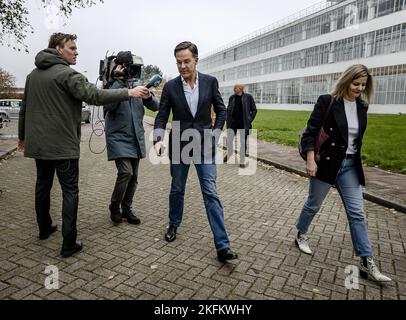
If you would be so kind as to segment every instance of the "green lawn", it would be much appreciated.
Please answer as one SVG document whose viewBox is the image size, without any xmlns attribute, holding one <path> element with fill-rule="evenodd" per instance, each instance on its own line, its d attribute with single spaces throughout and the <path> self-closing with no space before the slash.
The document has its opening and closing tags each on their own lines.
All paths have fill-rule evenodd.
<svg viewBox="0 0 406 320">
<path fill-rule="evenodd" d="M 406 174 L 406 115 L 388 115 L 368 114 L 368 124 L 363 143 L 362 155 L 364 163 L 370 166 L 377 166 L 381 168 L 395 172 Z M 299 111 L 259 110 L 257 116 L 254 122 L 253 127 L 258 130 L 258 138 L 263 140 L 281 143 L 297 147 L 299 134 L 306 124 L 309 116 L 311 112 Z"/>
<path fill-rule="evenodd" d="M 406 174 L 406 115 L 388 115 L 368 114 L 368 124 L 363 143 L 362 155 L 364 163 L 370 166 L 377 166 L 383 169 L 399 173 Z M 304 111 L 261 110 L 257 110 L 259 111 L 253 124 L 253 128 L 258 130 L 258 139 L 285 144 L 292 146 L 297 147 L 300 132 L 306 125 L 310 112 Z M 146 109 L 146 115 L 154 116 L 157 114 Z"/>
<path fill-rule="evenodd" d="M 149 110 L 146 108 L 144 108 L 145 112 L 145 115 L 149 116 L 154 117 L 157 115 L 157 112 L 152 112 L 154 111 Z"/>
</svg>

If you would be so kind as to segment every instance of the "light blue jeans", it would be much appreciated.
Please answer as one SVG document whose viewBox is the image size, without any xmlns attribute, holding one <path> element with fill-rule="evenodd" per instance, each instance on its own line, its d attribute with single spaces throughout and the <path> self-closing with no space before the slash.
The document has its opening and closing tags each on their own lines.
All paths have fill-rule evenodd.
<svg viewBox="0 0 406 320">
<path fill-rule="evenodd" d="M 335 184 L 343 202 L 349 223 L 352 242 L 356 255 L 360 257 L 367 257 L 372 256 L 371 244 L 369 240 L 368 235 L 363 204 L 363 198 L 362 187 L 359 182 L 356 166 L 353 159 L 345 159 L 338 173 Z M 302 234 L 307 233 L 309 227 L 314 217 L 319 210 L 323 202 L 331 187 L 331 185 L 311 176 L 310 181 L 308 197 L 299 217 L 296 227 Z"/>
<path fill-rule="evenodd" d="M 217 250 L 220 250 L 231 247 L 229 241 L 225 227 L 224 220 L 223 208 L 217 194 L 216 187 L 216 164 L 195 164 L 195 166 L 199 180 L 205 206 L 210 226 L 213 233 L 215 246 Z M 190 165 L 188 164 L 172 164 L 170 165 L 172 180 L 169 198 L 169 223 L 175 226 L 179 226 L 182 220 L 184 207 L 184 197 L 187 178 Z"/>
</svg>

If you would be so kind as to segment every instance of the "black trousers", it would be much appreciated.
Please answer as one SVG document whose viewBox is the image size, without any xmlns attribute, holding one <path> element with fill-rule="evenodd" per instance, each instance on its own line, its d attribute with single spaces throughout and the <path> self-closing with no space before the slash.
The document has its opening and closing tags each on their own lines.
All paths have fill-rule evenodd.
<svg viewBox="0 0 406 320">
<path fill-rule="evenodd" d="M 38 224 L 40 231 L 45 231 L 49 229 L 52 223 L 50 212 L 50 193 L 52 188 L 55 170 L 61 187 L 63 196 L 62 211 L 62 222 L 63 248 L 69 248 L 73 246 L 76 241 L 77 235 L 77 217 L 79 194 L 78 182 L 79 172 L 79 159 L 61 160 L 42 160 L 36 159 L 37 177 L 35 192 L 35 206 Z"/>
<path fill-rule="evenodd" d="M 230 159 L 234 152 L 234 145 L 235 137 L 237 133 L 238 132 L 240 136 L 240 163 L 244 163 L 246 154 L 248 154 L 248 149 L 247 151 L 248 144 L 248 140 L 249 130 L 245 129 L 244 129 L 243 125 L 237 125 L 228 129 L 232 129 L 227 131 L 227 158 Z"/>
<path fill-rule="evenodd" d="M 130 212 L 132 208 L 133 198 L 137 187 L 138 181 L 137 182 L 138 177 L 139 159 L 120 158 L 115 160 L 116 165 L 117 169 L 117 177 L 114 189 L 111 200 L 111 203 L 117 207 L 121 204 L 122 212 Z"/>
</svg>

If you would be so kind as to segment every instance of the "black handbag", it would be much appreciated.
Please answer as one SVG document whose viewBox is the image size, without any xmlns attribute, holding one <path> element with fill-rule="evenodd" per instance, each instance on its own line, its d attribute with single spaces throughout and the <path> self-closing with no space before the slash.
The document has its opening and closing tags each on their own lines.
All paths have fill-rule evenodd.
<svg viewBox="0 0 406 320">
<path fill-rule="evenodd" d="M 320 161 L 320 150 L 325 141 L 329 138 L 329 135 L 325 132 L 324 127 L 326 121 L 330 112 L 332 105 L 334 101 L 335 100 L 333 96 L 332 97 L 330 103 L 324 114 L 322 121 L 321 126 L 317 135 L 316 134 L 315 143 L 315 161 Z M 302 131 L 299 136 L 299 142 L 298 147 L 299 153 L 303 160 L 307 161 L 307 153 L 303 151 L 302 142 L 303 135 L 307 129 L 307 125 Z"/>
</svg>

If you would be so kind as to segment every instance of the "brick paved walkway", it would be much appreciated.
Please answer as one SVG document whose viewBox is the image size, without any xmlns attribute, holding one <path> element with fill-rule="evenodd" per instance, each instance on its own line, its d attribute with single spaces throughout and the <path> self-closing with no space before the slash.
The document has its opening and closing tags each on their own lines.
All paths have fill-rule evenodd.
<svg viewBox="0 0 406 320">
<path fill-rule="evenodd" d="M 217 261 L 211 233 L 206 216 L 195 170 L 191 169 L 186 193 L 185 216 L 176 241 L 168 244 L 162 238 L 167 225 L 168 195 L 170 182 L 169 167 L 164 165 L 154 166 L 146 160 L 141 161 L 139 185 L 135 199 L 137 212 L 143 222 L 137 227 L 124 223 L 117 227 L 112 225 L 109 219 L 107 208 L 115 177 L 115 164 L 106 161 L 106 154 L 98 155 L 90 153 L 87 144 L 90 125 L 85 125 L 83 132 L 82 155 L 80 166 L 79 239 L 84 240 L 84 252 L 64 260 L 59 254 L 62 239 L 60 231 L 44 241 L 39 241 L 34 209 L 35 166 L 33 160 L 23 158 L 20 153 L 1 163 L 0 228 L 0 299 L 266 299 L 406 299 L 406 215 L 388 210 L 370 202 L 366 202 L 369 231 L 377 264 L 395 281 L 385 286 L 361 279 L 358 290 L 346 290 L 344 284 L 346 275 L 344 271 L 347 265 L 357 265 L 358 261 L 353 254 L 348 225 L 338 193 L 330 193 L 310 229 L 313 256 L 302 255 L 294 245 L 295 221 L 307 193 L 307 179 L 263 164 L 254 176 L 239 176 L 236 165 L 221 165 L 218 169 L 218 191 L 224 207 L 227 227 L 233 247 L 241 258 L 225 266 Z M 49 264 L 59 267 L 60 287 L 57 291 L 44 289 L 45 269 Z M 55 182 L 51 204 L 52 215 L 61 230 L 61 195 L 59 184 Z M 104 137 L 94 141 L 94 148 L 100 150 L 104 144 Z"/>
</svg>

